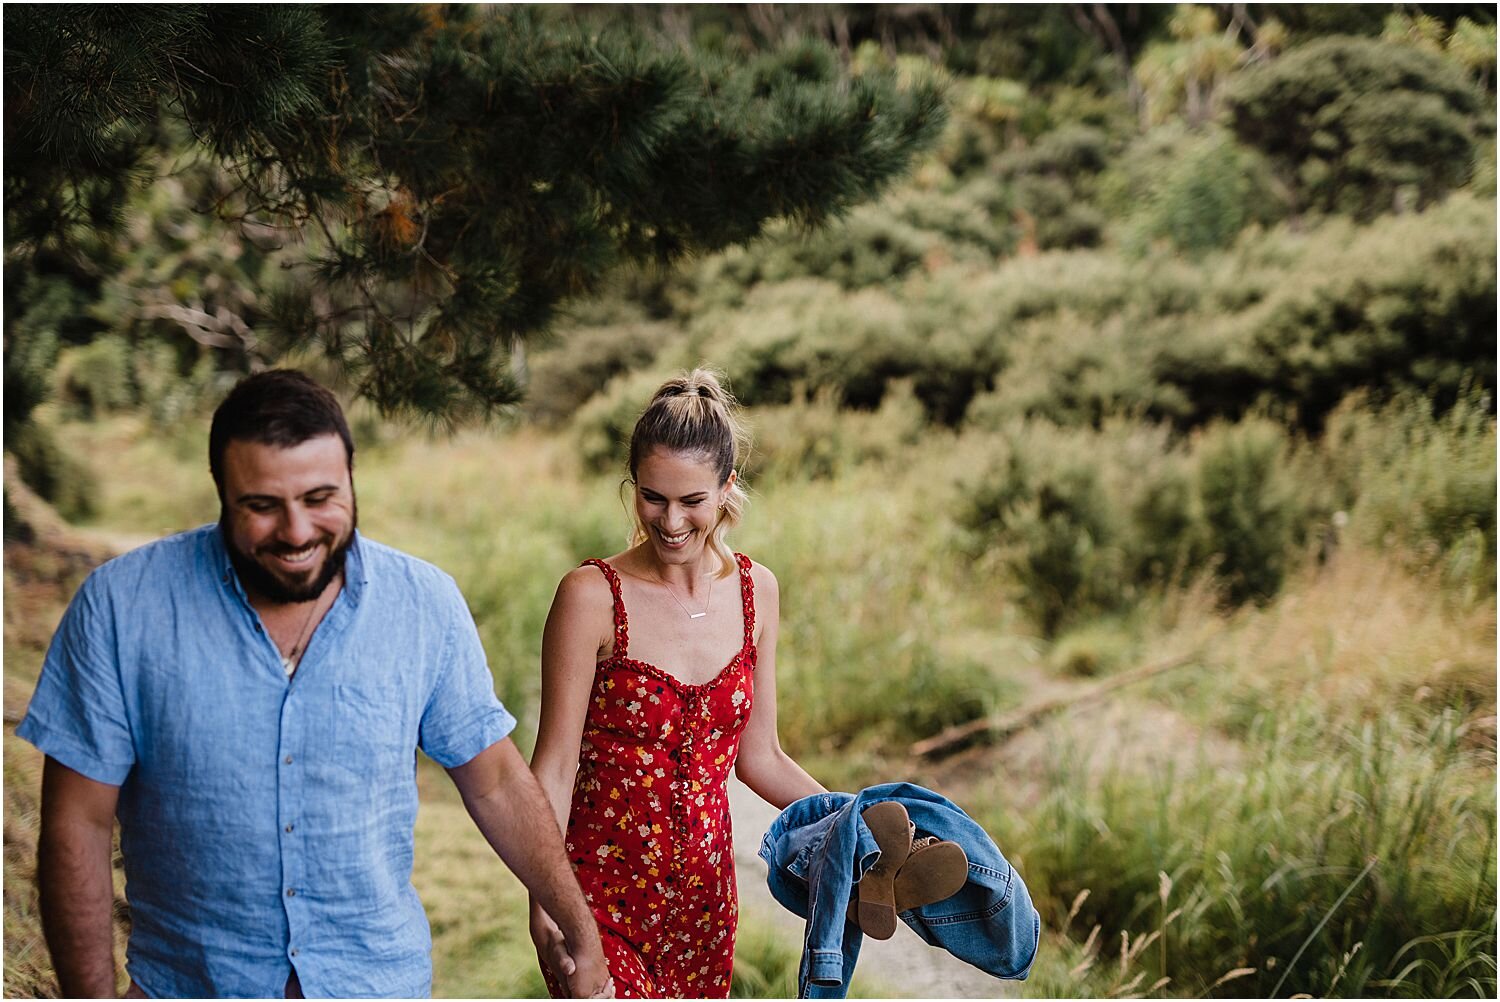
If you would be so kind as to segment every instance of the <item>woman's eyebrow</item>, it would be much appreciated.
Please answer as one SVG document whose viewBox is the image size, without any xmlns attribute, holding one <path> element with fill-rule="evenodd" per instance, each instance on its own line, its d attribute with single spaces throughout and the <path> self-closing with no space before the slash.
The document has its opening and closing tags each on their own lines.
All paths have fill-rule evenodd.
<svg viewBox="0 0 1500 1002">
<path fill-rule="evenodd" d="M 698 491 L 681 497 L 680 500 L 688 500 L 701 499 L 707 496 L 708 491 Z M 642 493 L 656 497 L 664 497 L 661 493 L 650 488 L 642 486 L 641 489 Z"/>
</svg>

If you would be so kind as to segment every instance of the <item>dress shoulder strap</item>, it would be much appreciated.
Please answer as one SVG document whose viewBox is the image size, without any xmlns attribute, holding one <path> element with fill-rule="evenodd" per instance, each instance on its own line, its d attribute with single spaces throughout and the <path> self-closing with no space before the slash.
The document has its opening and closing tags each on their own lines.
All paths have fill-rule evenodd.
<svg viewBox="0 0 1500 1002">
<path fill-rule="evenodd" d="M 736 553 L 735 557 L 740 569 L 740 576 L 744 630 L 744 640 L 746 645 L 753 644 L 755 624 L 754 586 L 751 574 L 752 560 L 743 554 Z"/>
<path fill-rule="evenodd" d="M 606 578 L 612 591 L 614 624 L 614 649 L 611 656 L 623 657 L 628 653 L 628 622 L 622 595 L 620 579 L 615 569 L 604 560 L 595 558 L 583 561 L 583 565 L 591 565 L 597 567 Z"/>
</svg>

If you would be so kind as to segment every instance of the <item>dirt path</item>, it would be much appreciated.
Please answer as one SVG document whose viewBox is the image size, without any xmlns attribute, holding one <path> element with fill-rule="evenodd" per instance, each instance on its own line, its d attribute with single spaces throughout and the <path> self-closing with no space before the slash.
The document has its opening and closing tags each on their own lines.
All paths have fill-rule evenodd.
<svg viewBox="0 0 1500 1002">
<path fill-rule="evenodd" d="M 990 998 L 1011 997 L 1015 994 L 1010 984 L 990 976 L 923 941 L 902 923 L 891 940 L 879 941 L 866 937 L 860 955 L 857 974 L 868 986 L 872 980 L 894 997 L 915 998 Z M 767 924 L 783 930 L 789 944 L 799 950 L 804 934 L 804 922 L 777 903 L 766 888 L 766 865 L 757 857 L 761 837 L 777 815 L 777 811 L 731 777 L 730 794 L 741 910 Z"/>
</svg>

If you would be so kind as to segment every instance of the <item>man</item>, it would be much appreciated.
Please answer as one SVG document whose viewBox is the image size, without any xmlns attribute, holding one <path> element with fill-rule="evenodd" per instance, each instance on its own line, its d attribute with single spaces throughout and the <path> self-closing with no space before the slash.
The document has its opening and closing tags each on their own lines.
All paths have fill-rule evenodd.
<svg viewBox="0 0 1500 1002">
<path fill-rule="evenodd" d="M 220 522 L 161 540 L 102 565 L 85 582 L 59 625 L 28 712 L 17 733 L 45 752 L 39 874 L 44 928 L 64 996 L 113 996 L 111 834 L 118 813 L 132 926 L 126 955 L 132 996 L 426 996 L 431 990 L 430 931 L 410 878 L 416 809 L 415 750 L 419 747 L 448 770 L 479 830 L 560 926 L 564 939 L 548 959 L 580 997 L 609 990 L 595 922 L 573 877 L 551 809 L 508 734 L 515 721 L 498 701 L 473 621 L 452 579 L 434 567 L 359 536 L 352 476 L 354 445 L 333 394 L 298 372 L 273 370 L 241 381 L 214 414 L 208 453 L 221 504 Z"/>
</svg>

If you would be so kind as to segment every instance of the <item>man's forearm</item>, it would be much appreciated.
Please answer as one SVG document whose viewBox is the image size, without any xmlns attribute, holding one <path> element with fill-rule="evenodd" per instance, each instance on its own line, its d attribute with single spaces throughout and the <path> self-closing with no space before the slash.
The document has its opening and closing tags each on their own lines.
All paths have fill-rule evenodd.
<svg viewBox="0 0 1500 1002">
<path fill-rule="evenodd" d="M 63 996 L 77 998 L 114 997 L 116 990 L 112 927 L 113 887 L 111 868 L 112 829 L 87 823 L 69 822 L 47 817 L 45 810 L 38 850 L 38 878 L 43 929 Z"/>
<path fill-rule="evenodd" d="M 575 961 L 598 969 L 602 981 L 603 959 L 598 930 L 568 860 L 553 807 L 513 743 L 506 739 L 487 750 L 469 764 L 450 770 L 473 820 L 509 869 L 516 874 L 536 902 L 545 909 L 564 936 Z"/>
<path fill-rule="evenodd" d="M 568 860 L 552 809 L 539 785 L 524 766 L 518 771 L 505 777 L 504 783 L 488 796 L 464 800 L 472 818 L 509 869 L 513 871 L 534 898 L 556 922 L 571 944 L 579 942 L 579 936 L 598 936 L 595 923 Z"/>
</svg>

